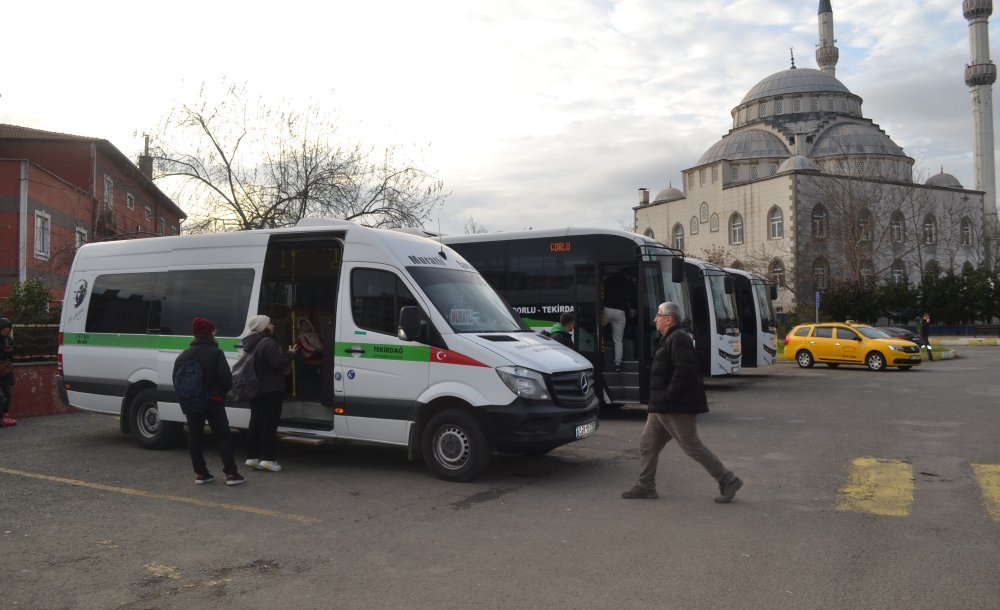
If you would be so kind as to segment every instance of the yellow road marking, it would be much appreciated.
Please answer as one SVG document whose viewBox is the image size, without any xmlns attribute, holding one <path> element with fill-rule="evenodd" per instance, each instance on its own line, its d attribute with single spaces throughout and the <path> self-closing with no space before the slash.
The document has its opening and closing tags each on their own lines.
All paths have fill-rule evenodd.
<svg viewBox="0 0 1000 610">
<path fill-rule="evenodd" d="M 905 461 L 870 458 L 855 458 L 849 470 L 847 483 L 840 488 L 840 497 L 837 509 L 843 511 L 856 511 L 888 516 L 909 516 L 913 498 L 913 481 L 912 466 Z"/>
<path fill-rule="evenodd" d="M 1000 465 L 971 464 L 972 468 L 981 490 L 988 512 L 993 520 L 1000 521 Z"/>
<path fill-rule="evenodd" d="M 144 567 L 155 576 L 173 579 L 180 579 L 181 577 L 177 568 L 157 562 L 153 562 L 145 565 Z"/>
<path fill-rule="evenodd" d="M 138 489 L 108 485 L 48 475 L 17 470 L 4 467 L 0 467 L 0 473 L 4 473 L 88 488 L 92 489 L 142 497 L 165 500 L 199 506 L 245 512 L 263 516 L 287 519 L 307 524 L 319 524 L 322 520 L 312 517 L 280 512 L 243 505 L 216 502 L 194 498 L 154 493 Z"/>
</svg>

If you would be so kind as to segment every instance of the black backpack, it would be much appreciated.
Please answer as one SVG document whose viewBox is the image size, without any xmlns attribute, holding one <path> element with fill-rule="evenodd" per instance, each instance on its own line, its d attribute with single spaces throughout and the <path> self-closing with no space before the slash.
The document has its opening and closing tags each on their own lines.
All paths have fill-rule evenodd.
<svg viewBox="0 0 1000 610">
<path fill-rule="evenodd" d="M 183 412 L 197 414 L 204 413 L 207 409 L 209 401 L 209 394 L 205 384 L 203 368 L 197 360 L 187 360 L 180 365 L 173 377 L 173 384 Z"/>
</svg>

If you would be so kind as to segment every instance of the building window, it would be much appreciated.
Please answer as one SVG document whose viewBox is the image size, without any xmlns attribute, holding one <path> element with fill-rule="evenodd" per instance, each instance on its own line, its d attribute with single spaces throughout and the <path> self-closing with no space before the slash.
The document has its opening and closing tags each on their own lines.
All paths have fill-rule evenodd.
<svg viewBox="0 0 1000 610">
<path fill-rule="evenodd" d="M 775 107 L 774 114 L 777 115 L 781 114 L 783 111 L 783 101 L 781 100 L 776 100 L 775 103 Z"/>
<path fill-rule="evenodd" d="M 770 268 L 770 276 L 773 283 L 777 286 L 785 286 L 785 268 L 782 261 L 778 259 L 772 261 Z"/>
<path fill-rule="evenodd" d="M 713 166 L 711 170 L 712 178 L 712 183 L 716 183 L 718 180 L 719 174 L 719 170 L 718 166 Z"/>
<path fill-rule="evenodd" d="M 698 217 L 692 216 L 690 222 L 690 234 L 695 235 L 699 233 L 699 222 Z"/>
<path fill-rule="evenodd" d="M 769 238 L 772 239 L 781 239 L 783 236 L 783 213 L 781 209 L 777 207 L 773 207 L 768 214 Z"/>
<path fill-rule="evenodd" d="M 872 241 L 872 228 L 873 220 L 871 214 L 868 210 L 861 210 L 858 217 L 857 224 L 857 235 L 860 242 L 868 242 Z"/>
<path fill-rule="evenodd" d="M 824 238 L 827 236 L 828 226 L 828 215 L 825 207 L 821 204 L 814 207 L 812 213 L 812 236 L 816 238 Z"/>
<path fill-rule="evenodd" d="M 810 104 L 810 108 L 812 112 L 816 112 L 818 111 L 819 103 L 818 98 L 813 97 L 811 100 Z"/>
<path fill-rule="evenodd" d="M 710 221 L 710 232 L 719 232 L 719 217 L 717 213 L 712 213 Z"/>
<path fill-rule="evenodd" d="M 703 202 L 699 209 L 700 223 L 707 223 L 709 220 L 709 207 L 707 202 Z"/>
<path fill-rule="evenodd" d="M 828 105 L 828 111 L 832 112 L 835 111 L 835 103 L 834 98 L 830 97 L 829 99 L 828 97 L 828 102 L 827 107 Z"/>
<path fill-rule="evenodd" d="M 743 243 L 743 221 L 742 217 L 738 212 L 734 212 L 731 216 L 729 222 L 729 244 L 738 245 Z"/>
<path fill-rule="evenodd" d="M 775 175 L 776 174 L 778 169 L 778 165 L 775 163 L 771 163 L 768 167 L 768 171 L 771 176 Z"/>
<path fill-rule="evenodd" d="M 695 177 L 693 172 L 692 172 L 688 174 L 689 190 L 694 189 L 695 185 Z"/>
<path fill-rule="evenodd" d="M 801 111 L 801 100 L 797 98 L 793 100 L 793 112 L 798 113 Z"/>
<path fill-rule="evenodd" d="M 152 220 L 153 214 L 152 208 L 148 206 L 145 206 L 144 214 L 145 220 Z"/>
<path fill-rule="evenodd" d="M 874 265 L 871 260 L 866 260 L 861 263 L 859 270 L 859 278 L 863 284 L 868 285 L 874 283 L 874 278 L 875 274 Z"/>
<path fill-rule="evenodd" d="M 739 173 L 739 166 L 735 165 L 731 165 L 731 181 L 736 182 L 740 180 Z"/>
<path fill-rule="evenodd" d="M 165 235 L 165 220 L 163 217 L 159 217 L 157 223 L 158 235 Z"/>
<path fill-rule="evenodd" d="M 930 214 L 924 217 L 923 228 L 923 243 L 927 245 L 932 245 L 937 243 L 937 224 L 934 215 Z"/>
<path fill-rule="evenodd" d="M 750 166 L 750 177 L 753 181 L 754 180 L 758 178 L 758 165 L 754 164 Z"/>
<path fill-rule="evenodd" d="M 971 220 L 967 217 L 963 217 L 960 226 L 960 241 L 962 246 L 973 246 L 973 225 Z"/>
<path fill-rule="evenodd" d="M 892 264 L 890 274 L 892 283 L 897 284 L 902 284 L 905 280 L 905 270 L 903 262 L 899 259 L 896 259 Z"/>
<path fill-rule="evenodd" d="M 893 243 L 902 243 L 904 240 L 905 231 L 904 230 L 904 219 L 902 213 L 898 211 L 894 211 L 890 218 L 890 237 Z"/>
<path fill-rule="evenodd" d="M 75 249 L 79 249 L 83 245 L 87 243 L 88 238 L 87 231 L 85 227 L 76 227 L 75 232 Z"/>
<path fill-rule="evenodd" d="M 684 250 L 684 230 L 683 226 L 678 222 L 673 229 L 673 247 L 678 250 Z"/>
<path fill-rule="evenodd" d="M 51 225 L 51 218 L 49 214 L 41 211 L 35 211 L 35 218 L 34 245 L 34 256 L 39 259 L 48 260 L 50 253 Z"/>
<path fill-rule="evenodd" d="M 758 105 L 758 118 L 765 118 L 766 116 L 766 103 L 762 102 Z"/>
<path fill-rule="evenodd" d="M 134 195 L 131 193 L 127 193 L 126 196 L 126 204 L 127 208 L 131 210 L 134 209 L 135 201 Z"/>
<path fill-rule="evenodd" d="M 651 239 L 655 239 L 655 235 L 653 230 L 651 228 L 647 228 L 644 232 L 644 236 L 645 236 Z"/>
<path fill-rule="evenodd" d="M 855 176 L 864 176 L 864 161 L 858 159 L 855 163 Z"/>
<path fill-rule="evenodd" d="M 824 290 L 827 288 L 828 268 L 827 262 L 825 258 L 821 257 L 816 259 L 813 265 L 813 278 L 814 288 L 817 290 Z"/>
<path fill-rule="evenodd" d="M 700 186 L 705 186 L 706 182 L 706 171 L 705 169 L 701 169 L 700 171 L 699 169 L 699 182 Z"/>
<path fill-rule="evenodd" d="M 112 209 L 113 205 L 113 198 L 114 184 L 113 179 L 108 175 L 104 175 L 104 204 L 107 209 Z"/>
</svg>

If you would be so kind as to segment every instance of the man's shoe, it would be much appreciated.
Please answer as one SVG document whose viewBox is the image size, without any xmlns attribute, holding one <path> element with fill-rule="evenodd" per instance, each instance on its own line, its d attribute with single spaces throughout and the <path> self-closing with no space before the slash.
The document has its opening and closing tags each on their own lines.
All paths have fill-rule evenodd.
<svg viewBox="0 0 1000 610">
<path fill-rule="evenodd" d="M 641 487 L 638 484 L 629 490 L 622 493 L 622 498 L 629 499 L 654 499 L 658 498 L 658 494 L 655 489 L 649 489 Z"/>
<path fill-rule="evenodd" d="M 259 462 L 259 469 L 264 470 L 275 472 L 281 471 L 282 467 L 275 461 L 268 461 L 264 460 Z"/>
<path fill-rule="evenodd" d="M 246 466 L 254 470 L 260 470 L 260 459 L 248 459 L 244 462 Z"/>
<path fill-rule="evenodd" d="M 743 484 L 742 480 L 734 475 L 730 481 L 726 482 L 720 482 L 719 487 L 720 495 L 713 500 L 717 503 L 728 503 L 732 501 L 736 494 Z"/>
<path fill-rule="evenodd" d="M 226 482 L 227 486 L 233 486 L 242 484 L 246 482 L 246 479 L 238 473 L 226 474 Z"/>
<path fill-rule="evenodd" d="M 206 472 L 207 473 L 196 473 L 195 483 L 199 485 L 204 484 L 210 483 L 214 481 L 214 477 L 210 474 Z"/>
</svg>

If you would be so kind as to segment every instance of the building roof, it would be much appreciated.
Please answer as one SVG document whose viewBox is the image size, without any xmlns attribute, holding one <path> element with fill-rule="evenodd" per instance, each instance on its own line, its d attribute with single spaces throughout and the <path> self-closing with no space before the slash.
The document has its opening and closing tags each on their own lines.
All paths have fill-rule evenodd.
<svg viewBox="0 0 1000 610">
<path fill-rule="evenodd" d="M 705 152 L 699 160 L 697 165 L 712 163 L 723 159 L 728 160 L 735 160 L 761 158 L 775 158 L 784 159 L 790 156 L 790 151 L 780 138 L 768 132 L 753 129 L 729 133 Z"/>
<path fill-rule="evenodd" d="M 684 193 L 675 187 L 670 186 L 661 190 L 654 199 L 652 203 L 662 203 L 686 198 L 685 197 Z"/>
<path fill-rule="evenodd" d="M 928 186 L 963 189 L 962 185 L 956 177 L 950 174 L 946 173 L 942 170 L 941 172 L 928 178 L 925 184 Z"/>
<path fill-rule="evenodd" d="M 848 88 L 833 76 L 819 70 L 804 68 L 792 68 L 771 75 L 758 82 L 746 95 L 740 105 L 756 100 L 778 96 L 805 93 L 836 93 L 851 94 Z"/>
</svg>

